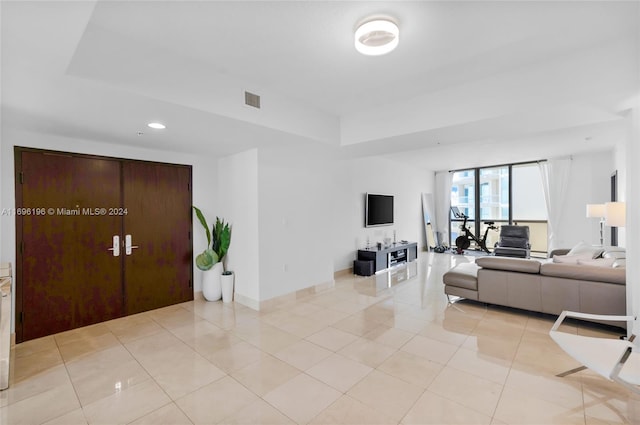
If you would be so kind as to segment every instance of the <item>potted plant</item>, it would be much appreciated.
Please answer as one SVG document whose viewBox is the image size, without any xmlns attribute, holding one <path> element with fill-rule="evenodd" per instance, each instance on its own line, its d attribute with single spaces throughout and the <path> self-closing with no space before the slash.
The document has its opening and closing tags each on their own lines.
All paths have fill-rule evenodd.
<svg viewBox="0 0 640 425">
<path fill-rule="evenodd" d="M 193 206 L 196 215 L 205 230 L 207 239 L 207 246 L 205 250 L 196 257 L 196 266 L 203 271 L 202 291 L 205 299 L 209 301 L 215 301 L 220 299 L 222 294 L 221 283 L 220 277 L 224 269 L 222 261 L 227 253 L 230 244 L 231 230 L 228 224 L 216 216 L 216 222 L 210 232 L 206 219 L 199 208 Z"/>
</svg>

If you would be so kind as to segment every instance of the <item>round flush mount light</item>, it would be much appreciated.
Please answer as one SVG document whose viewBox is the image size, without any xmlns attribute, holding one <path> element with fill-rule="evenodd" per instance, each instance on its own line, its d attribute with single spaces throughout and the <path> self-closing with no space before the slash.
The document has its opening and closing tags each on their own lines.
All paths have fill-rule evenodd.
<svg viewBox="0 0 640 425">
<path fill-rule="evenodd" d="M 396 48 L 399 42 L 399 28 L 395 23 L 388 19 L 375 19 L 364 23 L 358 27 L 355 33 L 355 46 L 356 50 L 363 54 L 372 56 L 383 55 L 390 52 Z"/>
<path fill-rule="evenodd" d="M 150 122 L 152 123 L 148 123 L 147 126 L 154 129 L 164 129 L 167 127 L 163 124 L 158 122 Z"/>
</svg>

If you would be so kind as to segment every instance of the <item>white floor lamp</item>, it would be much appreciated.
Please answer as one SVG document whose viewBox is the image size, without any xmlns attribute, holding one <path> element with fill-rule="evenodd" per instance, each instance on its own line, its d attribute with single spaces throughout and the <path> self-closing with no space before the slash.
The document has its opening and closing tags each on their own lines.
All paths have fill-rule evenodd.
<svg viewBox="0 0 640 425">
<path fill-rule="evenodd" d="M 604 204 L 605 208 L 604 221 L 605 219 L 605 225 L 612 227 L 625 227 L 626 223 L 626 206 L 624 202 L 608 202 Z"/>
</svg>

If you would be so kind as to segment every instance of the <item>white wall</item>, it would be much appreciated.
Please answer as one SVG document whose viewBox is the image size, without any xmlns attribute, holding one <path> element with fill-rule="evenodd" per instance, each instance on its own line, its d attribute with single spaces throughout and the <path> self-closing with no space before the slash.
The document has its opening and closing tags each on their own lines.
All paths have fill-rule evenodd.
<svg viewBox="0 0 640 425">
<path fill-rule="evenodd" d="M 586 218 L 586 204 L 597 204 L 607 202 L 610 198 L 610 176 L 615 169 L 613 151 L 574 155 L 572 161 L 564 213 L 558 226 L 555 244 L 556 247 L 570 248 L 581 241 L 594 244 L 599 243 L 599 224 L 598 219 Z M 605 227 L 605 245 L 611 239 L 606 235 L 610 234 L 609 229 Z"/>
<path fill-rule="evenodd" d="M 250 307 L 257 308 L 257 304 L 260 298 L 259 289 L 259 223 L 258 186 L 258 153 L 255 148 L 247 151 L 219 159 L 219 202 L 210 217 L 220 216 L 231 225 L 232 234 L 230 247 L 225 261 L 225 269 L 235 271 L 235 291 Z"/>
<path fill-rule="evenodd" d="M 365 247 L 367 236 L 372 244 L 386 237 L 392 238 L 395 229 L 398 240 L 418 241 L 421 250 L 424 239 L 424 226 L 422 215 L 421 193 L 433 191 L 433 173 L 426 170 L 404 165 L 384 158 L 340 159 L 336 157 L 337 151 L 329 147 L 301 143 L 301 145 L 284 149 L 259 149 L 259 190 L 260 300 L 265 300 L 312 286 L 333 281 L 333 272 L 351 268 L 357 249 Z M 364 196 L 366 192 L 394 195 L 395 225 L 371 228 L 364 228 Z"/>
<path fill-rule="evenodd" d="M 333 149 L 318 145 L 304 145 L 282 149 L 263 149 L 259 151 L 259 197 L 260 215 L 259 219 L 260 237 L 260 299 L 265 300 L 315 285 L 333 281 L 333 255 L 335 251 L 335 242 L 332 237 L 334 201 L 336 192 L 334 173 L 336 163 L 333 157 Z"/>
<path fill-rule="evenodd" d="M 14 146 L 28 147 L 133 159 L 192 165 L 193 190 L 193 203 L 206 211 L 213 211 L 217 203 L 217 162 L 206 156 L 198 156 L 181 153 L 146 149 L 61 137 L 49 134 L 3 130 L 1 150 L 1 188 L 0 200 L 2 208 L 15 208 L 14 171 Z M 0 225 L 3 237 L 1 243 L 1 254 L 0 261 L 15 264 L 15 221 L 13 217 L 1 217 Z M 194 253 L 197 254 L 206 244 L 206 238 L 200 224 L 194 218 Z M 201 282 L 198 269 L 194 267 L 194 291 L 201 291 Z"/>
<path fill-rule="evenodd" d="M 422 193 L 434 193 L 434 176 L 433 172 L 399 163 L 382 157 L 371 157 L 340 162 L 340 179 L 336 184 L 341 194 L 340 202 L 336 206 L 336 239 L 338 243 L 334 245 L 334 266 L 336 271 L 351 268 L 356 257 L 356 251 L 365 247 L 368 239 L 372 246 L 387 237 L 392 239 L 395 230 L 397 240 L 406 240 L 418 243 L 418 249 L 423 250 L 425 242 L 425 235 L 421 196 Z M 365 193 L 394 195 L 394 225 L 368 228 L 364 226 Z"/>
</svg>

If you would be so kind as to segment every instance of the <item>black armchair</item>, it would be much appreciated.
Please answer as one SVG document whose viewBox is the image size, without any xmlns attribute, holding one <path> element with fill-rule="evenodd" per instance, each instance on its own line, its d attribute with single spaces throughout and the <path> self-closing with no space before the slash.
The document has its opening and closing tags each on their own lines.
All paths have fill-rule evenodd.
<svg viewBox="0 0 640 425">
<path fill-rule="evenodd" d="M 529 258 L 530 254 L 529 231 L 529 226 L 504 225 L 500 227 L 500 239 L 496 244 L 494 250 L 494 255 L 499 256 L 525 258 Z"/>
</svg>

